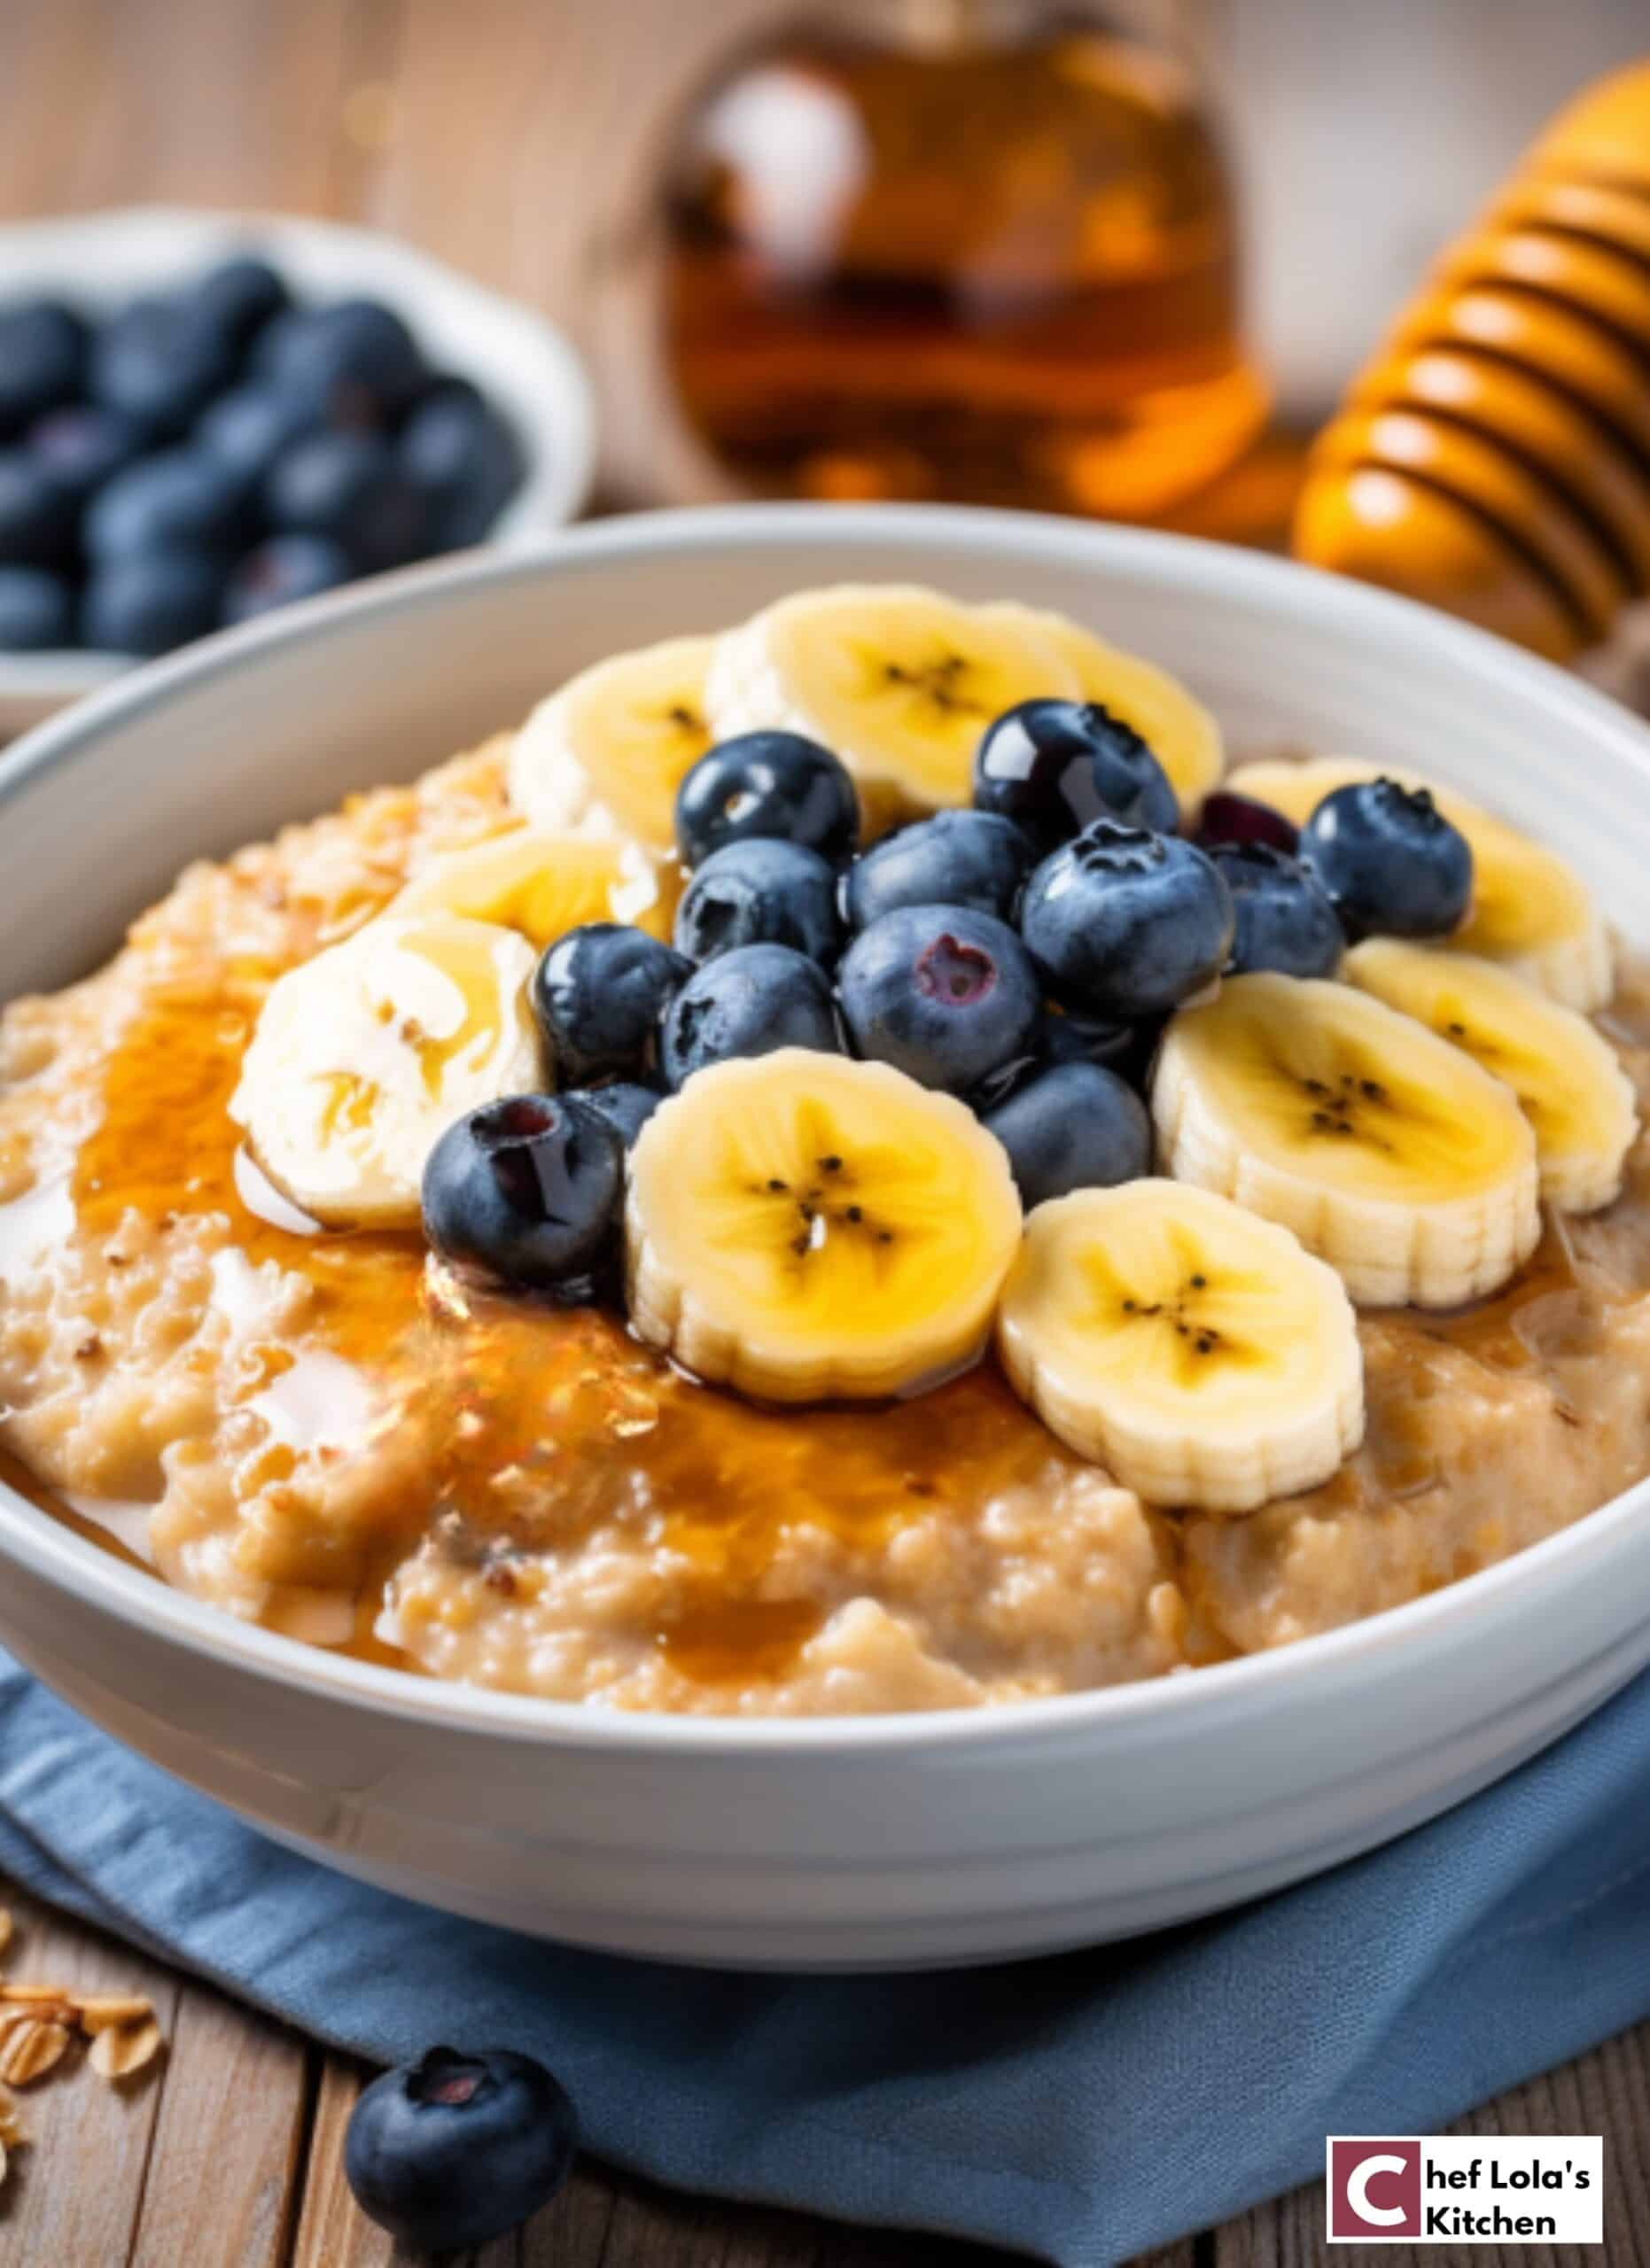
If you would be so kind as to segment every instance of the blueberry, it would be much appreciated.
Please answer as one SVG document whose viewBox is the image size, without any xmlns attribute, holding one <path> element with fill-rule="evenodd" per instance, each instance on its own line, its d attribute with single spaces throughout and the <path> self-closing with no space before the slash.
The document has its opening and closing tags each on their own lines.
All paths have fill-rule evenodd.
<svg viewBox="0 0 1650 2268">
<path fill-rule="evenodd" d="M 636 1077 L 655 1069 L 658 1026 L 670 1003 L 693 972 L 691 963 L 669 946 L 634 927 L 595 921 L 575 928 L 550 944 L 540 959 L 531 987 L 533 1010 L 559 1078 L 578 1086 L 596 1079 Z"/>
<path fill-rule="evenodd" d="M 520 446 L 511 428 L 469 381 L 449 377 L 437 381 L 410 413 L 397 446 L 401 470 L 427 499 L 432 544 L 444 550 L 481 542 L 520 484 L 525 468 Z"/>
<path fill-rule="evenodd" d="M 839 1052 L 840 1044 L 829 983 L 815 962 L 783 944 L 762 944 L 739 947 L 717 958 L 695 973 L 667 1010 L 661 1035 L 661 1066 L 668 1085 L 678 1088 L 697 1070 L 727 1059 L 762 1055 L 790 1045 L 821 1052 Z"/>
<path fill-rule="evenodd" d="M 984 812 L 949 810 L 886 836 L 856 860 L 843 881 L 843 905 L 849 926 L 856 931 L 901 906 L 939 904 L 977 910 L 1010 920 L 1031 860 L 1025 835 L 1006 818 Z"/>
<path fill-rule="evenodd" d="M 230 571 L 223 594 L 221 619 L 226 624 L 240 623 L 300 599 L 319 595 L 348 581 L 354 573 L 353 563 L 339 546 L 323 537 L 297 534 L 270 538 L 241 558 Z"/>
<path fill-rule="evenodd" d="M 1086 1062 L 1113 1071 L 1138 1091 L 1144 1091 L 1166 1018 L 1154 1017 L 1133 1022 L 1121 1022 L 1069 1009 L 1057 1009 L 1047 1016 L 1043 1055 L 1048 1065 Z"/>
<path fill-rule="evenodd" d="M 977 809 L 1006 817 L 1025 832 L 1038 852 L 1045 854 L 1101 816 L 1157 831 L 1172 832 L 1179 823 L 1178 800 L 1164 770 L 1141 736 L 1101 705 L 1049 698 L 1023 702 L 998 718 L 985 732 L 975 757 L 973 801 Z"/>
<path fill-rule="evenodd" d="M 1422 938 L 1446 935 L 1459 926 L 1467 910 L 1473 886 L 1473 854 L 1465 838 L 1437 810 L 1429 790 L 1409 790 L 1389 778 L 1352 783 L 1333 792 L 1315 808 L 1301 835 L 1301 857 L 1332 899 L 1347 935 L 1354 939 L 1374 933 Z"/>
<path fill-rule="evenodd" d="M 1264 843 L 1292 858 L 1298 852 L 1299 830 L 1286 816 L 1263 803 L 1240 794 L 1218 789 L 1204 801 L 1195 838 L 1202 847 L 1210 848 L 1218 844 Z"/>
<path fill-rule="evenodd" d="M 1235 923 L 1230 893 L 1209 856 L 1188 842 L 1101 819 L 1046 858 L 1032 873 L 1022 906 L 1021 928 L 1026 945 L 1062 1000 L 1111 1021 L 1128 1022 L 1166 1012 L 1213 980 L 1226 967 Z"/>
<path fill-rule="evenodd" d="M 633 1146 L 642 1129 L 664 1098 L 657 1090 L 630 1082 L 618 1082 L 582 1092 L 582 1099 L 613 1127 L 627 1149 Z"/>
<path fill-rule="evenodd" d="M 1218 843 L 1209 853 L 1232 895 L 1235 914 L 1235 929 L 1229 970 L 1233 975 L 1265 970 L 1305 978 L 1329 976 L 1338 968 L 1345 941 L 1335 909 L 1314 875 L 1303 865 L 1262 842 Z"/>
<path fill-rule="evenodd" d="M 214 460 L 197 449 L 178 447 L 143 457 L 116 474 L 92 501 L 85 517 L 86 547 L 95 559 L 106 560 L 180 548 L 211 552 L 229 545 L 237 532 L 240 501 L 237 485 Z"/>
<path fill-rule="evenodd" d="M 316 429 L 319 422 L 315 411 L 300 397 L 269 384 L 248 382 L 218 397 L 208 406 L 194 427 L 194 440 L 200 449 L 234 472 L 249 490 L 261 481 L 278 455 L 292 443 Z"/>
<path fill-rule="evenodd" d="M 732 843 L 772 838 L 798 843 L 837 865 L 852 856 L 857 843 L 860 820 L 857 796 L 847 771 L 829 750 L 800 734 L 766 729 L 738 735 L 711 749 L 687 773 L 678 790 L 675 805 L 675 836 L 683 862 L 692 868 Z"/>
<path fill-rule="evenodd" d="M 74 554 L 79 509 L 75 493 L 25 449 L 0 449 L 0 564 L 57 567 L 66 563 Z"/>
<path fill-rule="evenodd" d="M 372 430 L 394 426 L 427 385 L 427 370 L 416 345 L 401 316 L 378 302 L 358 299 L 313 309 L 292 309 L 276 318 L 260 336 L 253 359 L 253 372 L 304 400 L 314 411 L 333 426 Z"/>
<path fill-rule="evenodd" d="M 243 352 L 256 333 L 290 305 L 290 294 L 281 276 L 266 259 L 245 252 L 224 259 L 207 272 L 194 287 L 191 297 L 199 314 L 223 336 L 233 353 Z"/>
<path fill-rule="evenodd" d="M 44 570 L 25 566 L 0 565 L 0 651 L 15 652 L 62 649 L 74 643 L 74 600 L 69 585 Z"/>
<path fill-rule="evenodd" d="M 276 531 L 323 535 L 341 545 L 363 573 L 402 563 L 417 555 L 424 539 L 424 509 L 420 496 L 398 469 L 392 447 L 380 438 L 364 433 L 321 431 L 297 441 L 275 460 L 261 492 L 268 517 Z"/>
<path fill-rule="evenodd" d="M 798 843 L 759 837 L 731 843 L 712 854 L 695 872 L 675 913 L 674 940 L 678 951 L 695 961 L 704 961 L 735 948 L 761 943 L 784 944 L 821 963 L 832 959 L 840 939 L 833 870 L 819 854 Z"/>
<path fill-rule="evenodd" d="M 492 2048 L 471 2055 L 436 2046 L 416 2062 L 385 2073 L 364 2091 L 351 2115 L 345 2144 L 346 2178 L 362 2210 L 409 2250 L 442 2253 L 479 2249 L 528 2219 L 564 2185 L 578 2144 L 577 2119 L 566 2092 L 540 2062 L 517 2052 Z"/>
<path fill-rule="evenodd" d="M 1023 1204 L 1027 1208 L 1079 1188 L 1110 1186 L 1149 1174 L 1152 1159 L 1151 1123 L 1140 1098 L 1117 1075 L 1091 1062 L 1061 1063 L 1041 1073 L 983 1120 L 1003 1144 Z"/>
<path fill-rule="evenodd" d="M 132 418 L 158 438 L 177 435 L 195 418 L 208 400 L 226 385 L 232 373 L 232 358 L 222 333 L 189 300 L 150 297 L 134 302 L 108 319 L 92 340 L 89 372 L 90 392 L 98 404 Z"/>
<path fill-rule="evenodd" d="M 994 916 L 969 909 L 932 905 L 898 908 L 870 925 L 851 945 L 839 973 L 839 999 L 852 1044 L 858 1054 L 891 1063 L 925 1085 L 962 1092 L 975 1087 L 998 1067 L 1032 1050 L 1041 1015 L 1040 990 L 1031 961 L 1015 932 Z"/>
<path fill-rule="evenodd" d="M 148 445 L 147 430 L 122 414 L 90 404 L 66 406 L 45 415 L 30 428 L 26 440 L 28 452 L 56 482 L 83 500 L 142 453 Z"/>
<path fill-rule="evenodd" d="M 475 1109 L 446 1130 L 429 1156 L 423 1181 L 424 1223 L 428 1240 L 441 1255 L 458 1266 L 524 1287 L 550 1291 L 583 1302 L 611 1256 L 623 1192 L 623 1146 L 610 1122 L 585 1101 L 566 1094 L 516 1096 Z"/>
<path fill-rule="evenodd" d="M 18 431 L 44 413 L 73 400 L 82 387 L 89 338 L 85 323 L 73 310 L 58 301 L 43 299 L 13 304 L 0 309 L 0 435 Z"/>
<path fill-rule="evenodd" d="M 210 631 L 216 624 L 222 577 L 219 564 L 206 555 L 188 551 L 136 553 L 97 565 L 83 596 L 82 628 L 84 643 L 94 649 L 146 656 L 159 655 Z"/>
</svg>

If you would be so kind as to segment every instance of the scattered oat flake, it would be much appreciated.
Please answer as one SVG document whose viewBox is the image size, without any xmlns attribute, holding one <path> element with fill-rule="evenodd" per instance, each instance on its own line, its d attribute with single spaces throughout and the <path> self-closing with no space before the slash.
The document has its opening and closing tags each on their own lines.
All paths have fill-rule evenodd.
<svg viewBox="0 0 1650 2268">
<path fill-rule="evenodd" d="M 15 2087 L 27 2085 L 45 2075 L 56 2065 L 70 2044 L 71 2033 L 64 2023 L 37 2019 L 13 2031 L 0 2047 L 0 2078 Z"/>
<path fill-rule="evenodd" d="M 81 2025 L 87 2033 L 94 2037 L 115 2026 L 140 2023 L 153 2016 L 152 2004 L 147 1998 L 136 1995 L 105 1995 L 77 1999 L 75 2007 Z"/>
<path fill-rule="evenodd" d="M 0 2147 L 14 2147 L 25 2139 L 18 2116 L 18 2106 L 14 2098 L 4 2090 L 0 2090 Z"/>
<path fill-rule="evenodd" d="M 8 1909 L 0 1908 L 0 1953 L 4 1953 L 10 1943 L 13 1933 L 13 1922 L 12 1915 Z"/>
<path fill-rule="evenodd" d="M 136 2023 L 114 2026 L 99 2033 L 93 2041 L 89 2061 L 100 2075 L 113 2081 L 122 2079 L 137 2073 L 153 2059 L 162 2044 L 159 2023 L 151 2016 Z"/>
<path fill-rule="evenodd" d="M 0 1985 L 0 2001 L 22 2004 L 60 2003 L 66 2005 L 70 1998 L 62 1988 L 46 1985 L 7 1983 Z"/>
</svg>

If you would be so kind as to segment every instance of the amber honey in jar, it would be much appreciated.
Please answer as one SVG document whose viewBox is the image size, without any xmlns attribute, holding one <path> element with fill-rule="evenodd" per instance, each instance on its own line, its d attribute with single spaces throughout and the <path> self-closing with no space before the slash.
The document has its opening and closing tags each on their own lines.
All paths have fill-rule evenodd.
<svg viewBox="0 0 1650 2268">
<path fill-rule="evenodd" d="M 663 346 L 687 418 L 723 465 L 756 491 L 837 498 L 946 498 L 1147 519 L 1171 507 L 1231 465 L 1264 420 L 1265 393 L 1243 350 L 1232 185 L 1193 70 L 1182 57 L 1090 9 L 1017 0 L 844 0 L 727 61 L 686 110 L 674 137 L 665 183 Z"/>
</svg>

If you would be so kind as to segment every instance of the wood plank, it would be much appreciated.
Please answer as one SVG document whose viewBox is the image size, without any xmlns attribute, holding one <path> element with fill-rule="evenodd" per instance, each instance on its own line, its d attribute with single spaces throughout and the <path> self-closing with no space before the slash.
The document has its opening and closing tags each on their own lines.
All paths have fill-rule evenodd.
<svg viewBox="0 0 1650 2268">
<path fill-rule="evenodd" d="M 170 2054 L 125 2085 L 111 2085 L 85 2066 L 85 2050 L 76 2047 L 45 2078 L 19 2092 L 20 2122 L 28 2140 L 9 2155 L 8 2178 L 0 2194 L 0 2256 L 23 2263 L 93 2268 L 126 2260 L 138 2224 L 159 2115 L 173 2074 Z M 152 1999 L 168 2041 L 175 2032 L 181 1981 L 158 1964 L 53 1912 L 11 1884 L 0 1884 L 0 1903 L 11 1911 L 17 1930 L 4 1966 L 10 1982 L 46 1984 L 88 1993 L 142 1993 Z"/>
<path fill-rule="evenodd" d="M 298 2034 L 191 1981 L 181 1989 L 165 2086 L 158 2106 L 148 2176 L 128 2268 L 178 2268 L 184 2263 L 234 2262 L 236 2268 L 280 2268 L 296 2212 L 296 2180 L 312 2110 L 307 2071 L 316 2060 Z"/>
</svg>

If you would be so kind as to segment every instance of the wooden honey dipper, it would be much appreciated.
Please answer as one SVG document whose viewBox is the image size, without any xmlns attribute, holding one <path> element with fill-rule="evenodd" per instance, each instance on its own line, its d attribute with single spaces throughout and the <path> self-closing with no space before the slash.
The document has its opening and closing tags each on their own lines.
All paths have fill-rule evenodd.
<svg viewBox="0 0 1650 2268">
<path fill-rule="evenodd" d="M 1650 592 L 1650 61 L 1626 68 L 1585 90 L 1550 125 L 1474 229 L 1449 247 L 1314 446 L 1293 526 L 1299 558 L 1393 588 L 1483 624 L 1557 660 L 1603 640 L 1622 607 Z"/>
</svg>

